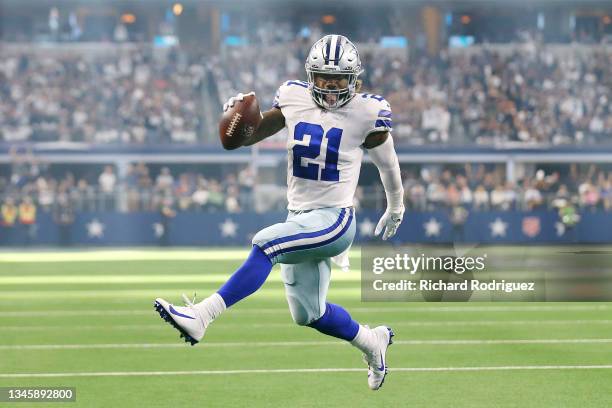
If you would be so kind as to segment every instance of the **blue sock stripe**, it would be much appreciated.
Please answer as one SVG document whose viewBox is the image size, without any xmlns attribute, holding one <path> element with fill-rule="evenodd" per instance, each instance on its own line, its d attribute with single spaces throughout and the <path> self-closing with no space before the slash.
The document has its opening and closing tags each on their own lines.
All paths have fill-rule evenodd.
<svg viewBox="0 0 612 408">
<path fill-rule="evenodd" d="M 344 226 L 340 231 L 332 237 L 324 241 L 315 243 L 296 246 L 280 249 L 276 251 L 269 255 L 269 259 L 273 259 L 279 255 L 290 252 L 309 249 L 323 246 L 329 244 L 333 242 L 342 236 L 347 230 L 350 226 L 353 218 L 353 213 L 350 211 L 348 220 Z"/>
<path fill-rule="evenodd" d="M 274 240 L 268 242 L 260 247 L 263 251 L 275 245 L 278 245 L 287 242 L 307 238 L 311 238 L 319 236 L 324 235 L 334 230 L 342 221 L 346 212 L 345 207 L 341 211 L 337 220 L 334 224 L 329 227 L 322 230 L 312 232 L 308 232 L 300 233 L 284 237 L 278 238 Z"/>
</svg>

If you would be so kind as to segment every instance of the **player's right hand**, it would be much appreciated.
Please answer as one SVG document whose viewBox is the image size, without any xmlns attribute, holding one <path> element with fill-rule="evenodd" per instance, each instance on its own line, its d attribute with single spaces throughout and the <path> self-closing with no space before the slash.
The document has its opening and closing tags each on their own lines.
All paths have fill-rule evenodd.
<svg viewBox="0 0 612 408">
<path fill-rule="evenodd" d="M 229 98 L 227 102 L 223 105 L 223 112 L 227 111 L 229 108 L 233 107 L 236 102 L 237 101 L 241 101 L 243 100 L 245 96 L 253 95 L 254 97 L 255 93 L 256 92 L 252 91 L 246 94 L 240 93 L 239 93 L 235 96 Z"/>
</svg>

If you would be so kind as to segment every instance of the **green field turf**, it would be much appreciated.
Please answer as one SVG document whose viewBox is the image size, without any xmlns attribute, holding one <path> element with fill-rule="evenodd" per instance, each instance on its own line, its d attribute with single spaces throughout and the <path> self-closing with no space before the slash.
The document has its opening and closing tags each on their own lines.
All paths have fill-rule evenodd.
<svg viewBox="0 0 612 408">
<path fill-rule="evenodd" d="M 151 304 L 158 295 L 178 303 L 181 293 L 208 296 L 241 263 L 246 251 L 225 250 L 152 250 L 49 252 L 0 252 L 0 386 L 76 386 L 77 403 L 13 404 L 18 407 L 312 407 L 581 407 L 612 407 L 612 303 L 360 303 L 359 274 L 335 271 L 328 300 L 344 305 L 358 321 L 372 325 L 387 324 L 395 329 L 396 341 L 387 354 L 390 373 L 381 391 L 373 392 L 367 388 L 365 366 L 358 351 L 342 342 L 291 323 L 277 267 L 261 290 L 223 315 L 209 328 L 205 342 L 192 348 L 179 341 L 178 333 L 158 317 Z M 352 257 L 353 266 L 360 264 L 356 250 Z"/>
</svg>

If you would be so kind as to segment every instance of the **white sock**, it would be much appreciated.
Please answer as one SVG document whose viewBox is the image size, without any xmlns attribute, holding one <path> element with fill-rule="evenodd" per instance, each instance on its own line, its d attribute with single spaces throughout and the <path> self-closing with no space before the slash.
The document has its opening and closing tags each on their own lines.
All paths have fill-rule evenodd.
<svg viewBox="0 0 612 408">
<path fill-rule="evenodd" d="M 209 323 L 218 317 L 222 312 L 226 310 L 226 306 L 224 300 L 218 293 L 214 293 L 214 294 L 194 305 L 195 309 L 201 314 L 202 319 Z"/>
<path fill-rule="evenodd" d="M 376 344 L 376 339 L 374 334 L 370 328 L 360 325 L 359 330 L 355 338 L 351 342 L 351 344 L 363 352 L 367 354 L 371 352 L 375 348 Z"/>
</svg>

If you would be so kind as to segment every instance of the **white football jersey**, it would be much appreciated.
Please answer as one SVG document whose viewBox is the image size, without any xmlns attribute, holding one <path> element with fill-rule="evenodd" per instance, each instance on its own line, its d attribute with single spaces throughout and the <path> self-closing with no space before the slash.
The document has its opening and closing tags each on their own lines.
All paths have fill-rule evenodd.
<svg viewBox="0 0 612 408">
<path fill-rule="evenodd" d="M 390 106 L 386 100 L 378 95 L 357 93 L 347 104 L 335 110 L 324 110 L 312 100 L 307 81 L 288 81 L 279 88 L 276 94 L 273 106 L 280 109 L 284 115 L 288 134 L 286 145 L 288 153 L 287 183 L 288 187 L 288 210 L 307 210 L 331 207 L 341 208 L 352 206 L 355 191 L 358 181 L 363 153 L 362 145 L 369 133 L 380 131 L 390 131 L 392 127 Z"/>
</svg>

